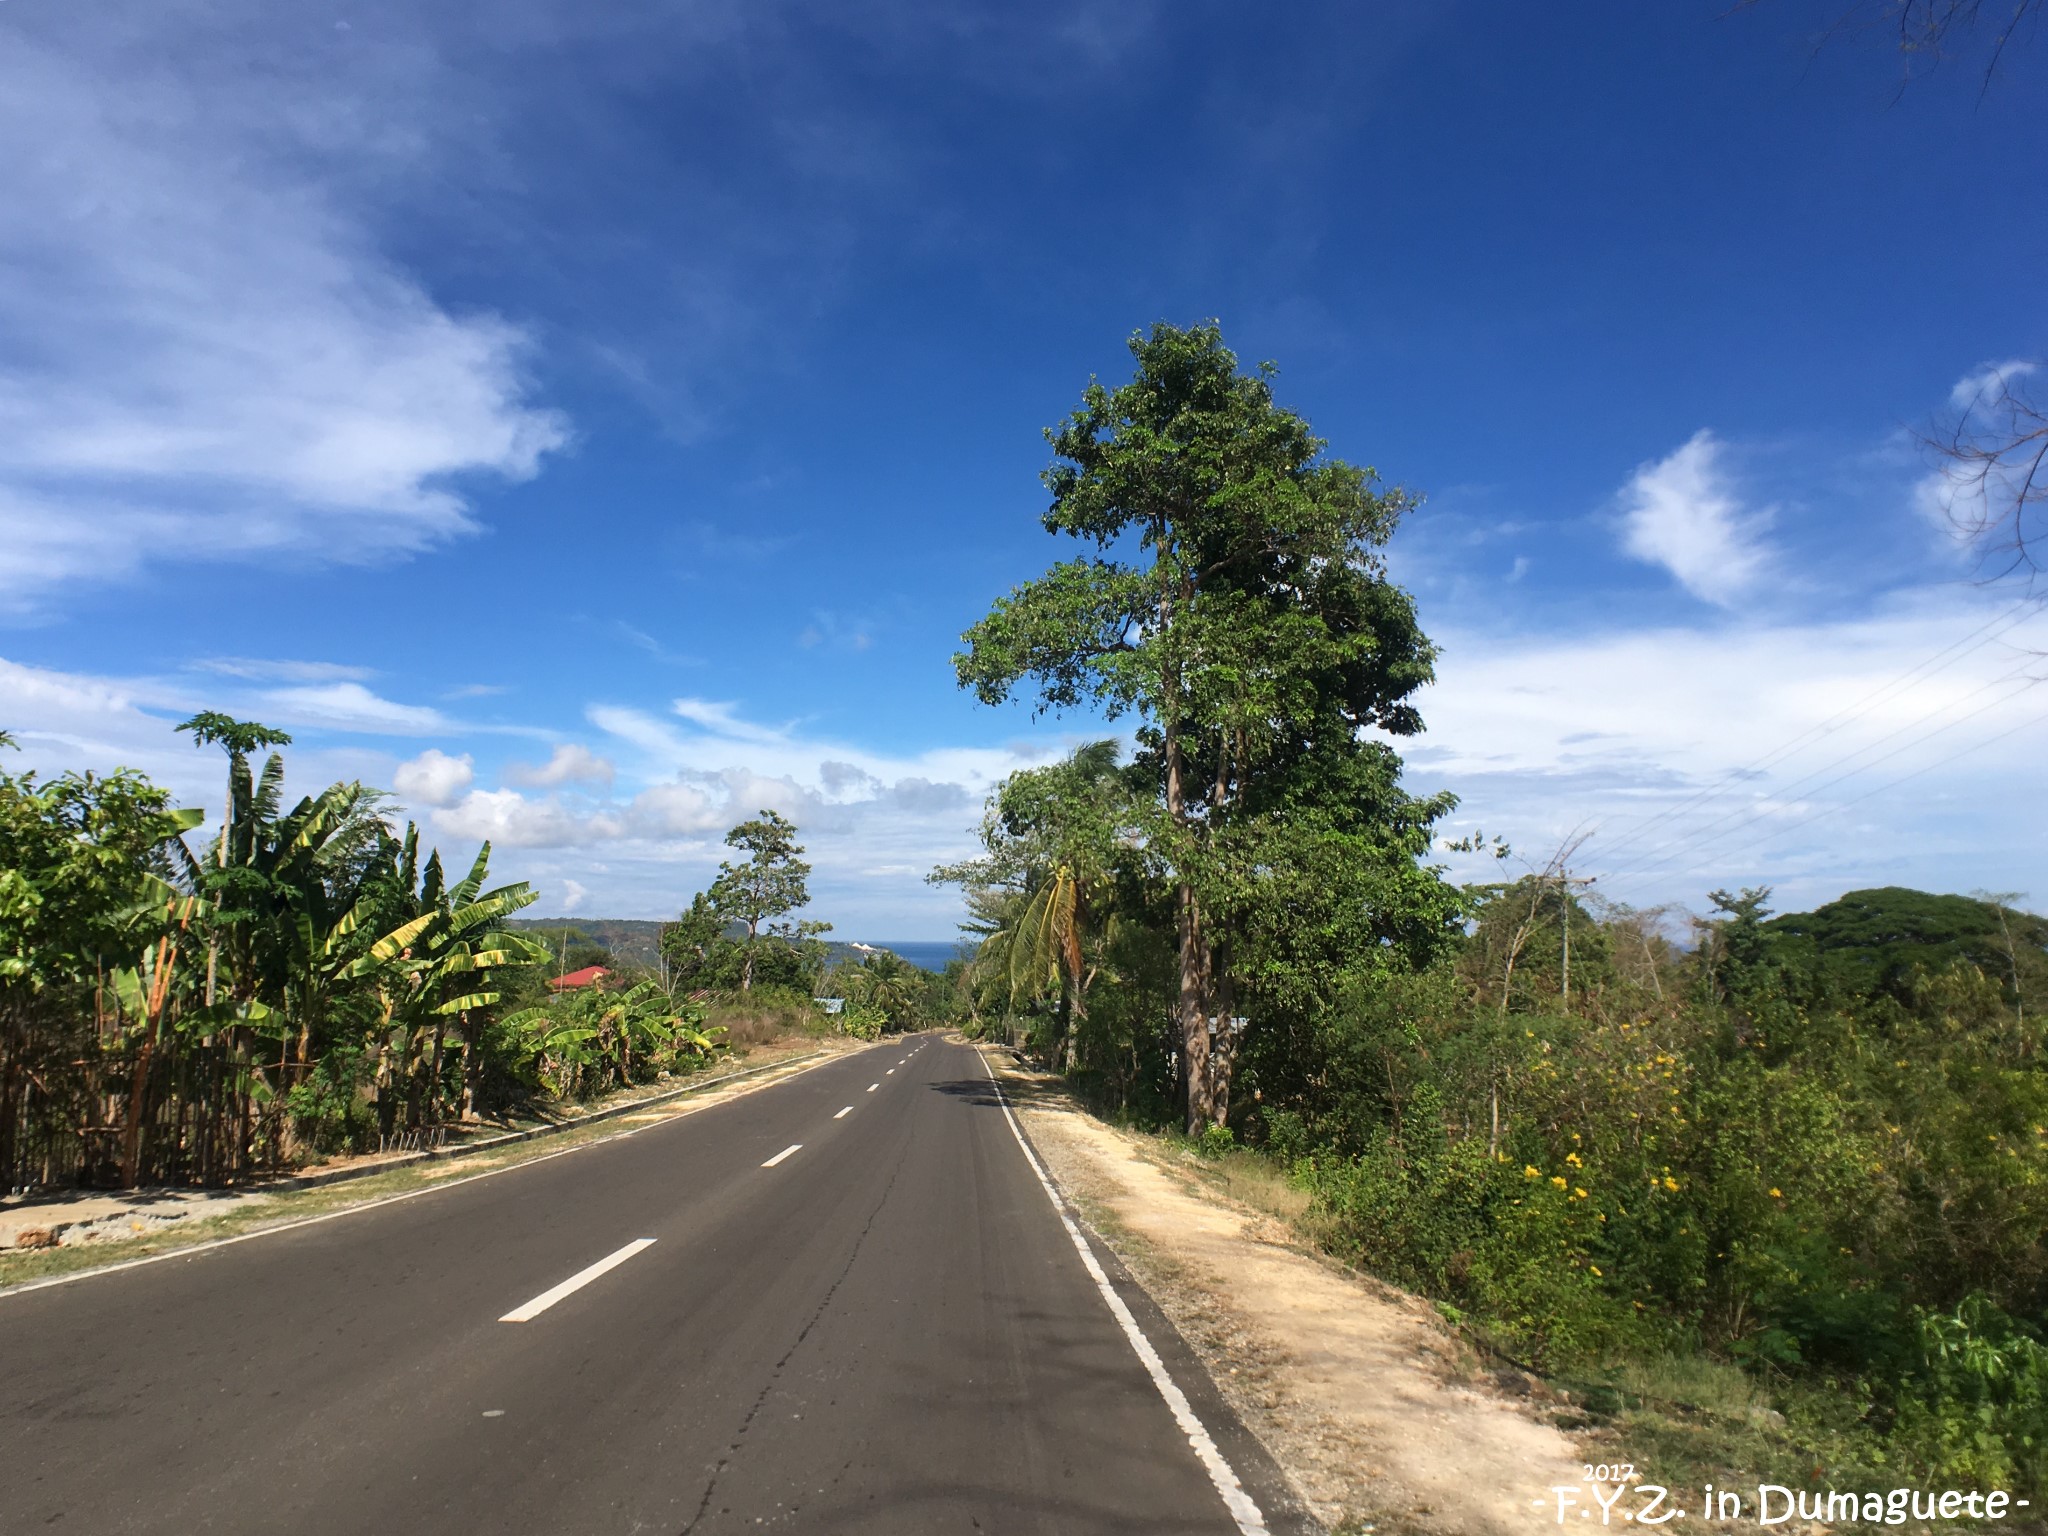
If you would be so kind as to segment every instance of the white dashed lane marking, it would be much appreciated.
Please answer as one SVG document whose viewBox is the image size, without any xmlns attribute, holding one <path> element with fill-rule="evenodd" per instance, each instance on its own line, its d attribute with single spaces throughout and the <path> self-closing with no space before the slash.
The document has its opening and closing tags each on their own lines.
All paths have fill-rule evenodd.
<svg viewBox="0 0 2048 1536">
<path fill-rule="evenodd" d="M 866 1091 L 871 1093 L 875 1091 L 880 1087 L 879 1082 L 871 1085 Z"/>
<path fill-rule="evenodd" d="M 522 1323 L 530 1321 L 562 1300 L 654 1244 L 654 1238 L 642 1238 L 632 1242 L 500 1318 L 501 1322 Z"/>
<path fill-rule="evenodd" d="M 851 1112 L 853 1106 L 850 1105 L 843 1108 L 832 1117 L 836 1120 L 843 1118 Z"/>
<path fill-rule="evenodd" d="M 788 1158 L 801 1148 L 802 1144 L 792 1144 L 760 1165 L 765 1168 L 773 1168 Z"/>
</svg>

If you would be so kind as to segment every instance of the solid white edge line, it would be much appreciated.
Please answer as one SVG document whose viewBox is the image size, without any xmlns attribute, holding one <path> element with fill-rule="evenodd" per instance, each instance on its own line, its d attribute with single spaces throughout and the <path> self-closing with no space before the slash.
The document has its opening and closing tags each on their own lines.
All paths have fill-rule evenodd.
<svg viewBox="0 0 2048 1536">
<path fill-rule="evenodd" d="M 843 1108 L 832 1117 L 835 1120 L 841 1119 L 852 1111 L 853 1106 L 850 1105 Z"/>
<path fill-rule="evenodd" d="M 334 1211 L 283 1222 L 254 1231 L 177 1247 L 166 1251 L 70 1273 L 0 1286 L 0 1304 L 10 1297 L 199 1254 L 370 1211 L 377 1208 L 463 1187 L 498 1175 L 518 1172 L 545 1162 L 637 1135 L 663 1124 L 680 1122 L 704 1110 L 733 1100 L 703 1100 L 696 1109 L 664 1117 L 662 1121 L 614 1133 L 525 1160 L 446 1179 L 442 1182 L 344 1207 Z M 832 1056 L 780 1078 L 771 1078 L 759 1084 L 759 1088 L 773 1087 L 832 1063 Z"/>
<path fill-rule="evenodd" d="M 773 1168 L 802 1148 L 803 1144 L 799 1143 L 789 1146 L 760 1165 L 764 1168 Z"/>
<path fill-rule="evenodd" d="M 1048 1175 L 1024 1137 L 1000 1083 L 986 1057 L 977 1051 L 1013 1134 L 1097 1288 L 1194 1451 L 1243 1536 L 1271 1536 L 1262 1515 L 1199 1418 L 1124 1301 L 1117 1294 Z"/>
<path fill-rule="evenodd" d="M 655 1238 L 637 1239 L 503 1316 L 497 1320 L 507 1323 L 524 1323 L 530 1321 L 569 1295 L 586 1286 L 655 1243 Z"/>
</svg>

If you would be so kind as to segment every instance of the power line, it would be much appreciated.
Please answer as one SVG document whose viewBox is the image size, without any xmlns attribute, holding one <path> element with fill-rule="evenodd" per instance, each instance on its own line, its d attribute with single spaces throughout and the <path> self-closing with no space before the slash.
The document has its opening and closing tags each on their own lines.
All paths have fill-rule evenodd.
<svg viewBox="0 0 2048 1536">
<path fill-rule="evenodd" d="M 1812 781 L 1931 721 L 1989 690 L 1999 687 L 2026 672 L 2034 664 L 2031 658 L 2001 676 L 1856 749 L 1818 767 L 1772 793 L 1783 798 L 1810 785 Z M 1765 806 L 1731 825 L 1712 826 L 1654 847 L 1608 877 L 1618 880 L 1656 868 L 1706 840 L 1730 834 L 1770 814 Z M 1822 783 L 1813 792 L 1829 788 L 1940 735 L 1997 706 L 2021 695 L 2045 680 L 2040 677 L 2029 677 L 2023 686 L 1911 740 L 1897 748 Z"/>
<path fill-rule="evenodd" d="M 2030 597 L 2007 609 L 1852 705 L 1795 736 L 1752 763 L 1731 770 L 1678 805 L 1648 816 L 1607 845 L 1603 851 L 1610 854 L 1640 839 L 1653 828 L 1724 792 L 1796 752 L 1811 740 L 1831 732 L 1874 709 L 1914 683 L 1939 672 L 2011 630 L 2048 602 L 2048 598 Z"/>
<path fill-rule="evenodd" d="M 1974 743 L 1948 756 L 1924 765 L 1848 800 L 1815 811 L 1790 823 L 1773 829 L 1750 846 L 1757 848 L 1765 846 L 1775 839 L 1825 817 L 1839 813 L 1941 767 L 1946 766 L 2028 729 L 2048 722 L 2048 713 L 2042 713 L 1997 734 Z M 1709 865 L 1701 863 L 1676 872 L 1675 879 L 1703 872 Z M 1726 858 L 1725 852 L 1716 858 Z"/>
</svg>

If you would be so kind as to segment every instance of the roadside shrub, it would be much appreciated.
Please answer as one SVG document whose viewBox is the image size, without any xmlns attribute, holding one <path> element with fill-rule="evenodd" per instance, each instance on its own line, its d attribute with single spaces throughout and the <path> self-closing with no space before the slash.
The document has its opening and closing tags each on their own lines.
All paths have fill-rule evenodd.
<svg viewBox="0 0 2048 1536">
<path fill-rule="evenodd" d="M 1196 1143 L 1197 1152 L 1206 1158 L 1215 1159 L 1225 1156 L 1236 1147 L 1236 1139 L 1229 1125 L 1212 1125 L 1204 1128 Z"/>
<path fill-rule="evenodd" d="M 1360 1157 L 1303 1163 L 1315 1214 L 1331 1245 L 1359 1266 L 1473 1314 L 1503 1353 L 1550 1370 L 1601 1358 L 1646 1332 L 1608 1292 L 1597 1215 L 1583 1185 L 1487 1154 L 1483 1145 L 1419 1136 L 1406 1143 L 1384 1131 Z"/>
<path fill-rule="evenodd" d="M 862 1004 L 849 1004 L 838 1017 L 838 1025 L 841 1032 L 851 1037 L 867 1041 L 878 1040 L 888 1022 L 887 1016 L 879 1009 Z"/>
</svg>

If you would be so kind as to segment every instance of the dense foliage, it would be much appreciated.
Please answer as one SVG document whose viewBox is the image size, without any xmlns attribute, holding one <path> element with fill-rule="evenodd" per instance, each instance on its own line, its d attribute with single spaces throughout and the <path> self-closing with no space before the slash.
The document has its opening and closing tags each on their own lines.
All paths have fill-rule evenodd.
<svg viewBox="0 0 2048 1536">
<path fill-rule="evenodd" d="M 1335 1252 L 1435 1298 L 1500 1353 L 1542 1370 L 1597 1374 L 1629 1362 L 1709 1358 L 1780 1395 L 1792 1435 L 1817 1466 L 1914 1472 L 2048 1493 L 2048 923 L 1995 899 L 1856 891 L 1814 912 L 1771 918 L 1764 890 L 1715 893 L 1716 914 L 1691 924 L 1590 902 L 1558 861 L 1526 878 L 1454 890 L 1428 862 L 1432 830 L 1451 802 L 1406 793 L 1392 742 L 1421 728 L 1408 697 L 1429 676 L 1434 651 L 1378 557 L 1410 499 L 1339 461 L 1270 395 L 1271 369 L 1242 374 L 1213 327 L 1158 327 L 1131 342 L 1138 372 L 1122 389 L 1091 384 L 1077 413 L 1054 431 L 1046 526 L 1094 546 L 997 602 L 955 659 L 960 682 L 993 703 L 1029 682 L 1040 705 L 1137 716 L 1135 758 L 1106 741 L 1004 781 L 988 801 L 979 855 L 932 873 L 963 888 L 977 949 L 955 992 L 969 1028 L 1024 1045 L 1123 1116 L 1182 1128 L 1212 1154 L 1243 1145 L 1281 1163 L 1308 1194 L 1314 1233 Z"/>
<path fill-rule="evenodd" d="M 10 1188 L 55 1182 L 231 1181 L 313 1155 L 433 1142 L 445 1127 L 549 1093 L 580 1093 L 699 1062 L 717 1048 L 687 1008 L 643 995 L 521 1010 L 545 991 L 546 946 L 506 929 L 503 920 L 535 899 L 524 884 L 489 887 L 489 845 L 455 881 L 409 823 L 401 833 L 383 816 L 379 792 L 344 782 L 285 807 L 283 759 L 273 752 L 257 770 L 250 753 L 286 743 L 282 732 L 208 713 L 187 723 L 196 741 L 226 751 L 222 832 L 197 853 L 186 844 L 202 813 L 172 808 L 165 793 L 135 773 L 0 776 L 0 1180 Z"/>
<path fill-rule="evenodd" d="M 1209 1151 L 1247 1144 L 1280 1161 L 1310 1194 L 1314 1234 L 1337 1254 L 1438 1300 L 1504 1356 L 1545 1371 L 1585 1374 L 1622 1362 L 1707 1353 L 1782 1391 L 1793 1434 L 1820 1465 L 1886 1467 L 2048 1492 L 2048 921 L 1998 903 L 1896 890 L 1854 892 L 1812 913 L 1769 918 L 1765 892 L 1717 893 L 1717 915 L 1674 937 L 1650 914 L 1590 907 L 1559 881 L 1537 878 L 1464 891 L 1468 934 L 1447 951 L 1402 968 L 1376 958 L 1322 992 L 1250 989 L 1235 1108 L 1199 1141 Z M 1084 1089 L 1143 1122 L 1175 1124 L 1172 929 L 1135 837 L 1097 834 L 1124 822 L 1118 797 L 1143 781 L 1099 746 L 1056 768 L 1017 775 L 992 798 L 984 858 L 939 873 L 966 882 L 984 940 L 968 973 L 978 1028 L 1004 1031 L 1066 1068 Z M 1092 838 L 1102 865 L 1074 852 Z"/>
<path fill-rule="evenodd" d="M 1523 891 L 1482 892 L 1476 931 L 1461 956 L 1403 982 L 1364 991 L 1315 1031 L 1313 1072 L 1275 1054 L 1255 1134 L 1290 1160 L 1315 1194 L 1332 1241 L 1363 1264 L 1470 1311 L 1503 1349 L 1543 1366 L 1578 1366 L 1637 1354 L 1707 1349 L 1774 1380 L 1829 1388 L 1800 1398 L 1824 1454 L 1891 1460 L 1983 1483 L 2043 1488 L 2048 1429 L 2048 1058 L 2038 1008 L 2048 987 L 2048 921 L 1995 904 L 1898 890 L 1855 892 L 1810 914 L 1766 921 L 1762 892 L 1724 893 L 1689 953 L 1643 938 L 1632 913 L 1599 917 L 1557 900 L 1529 949 L 1550 967 L 1524 965 L 1510 988 L 1487 918 L 1520 914 Z M 1561 1007 L 1557 973 L 1568 909 L 1585 928 L 1572 1007 Z"/>
</svg>

